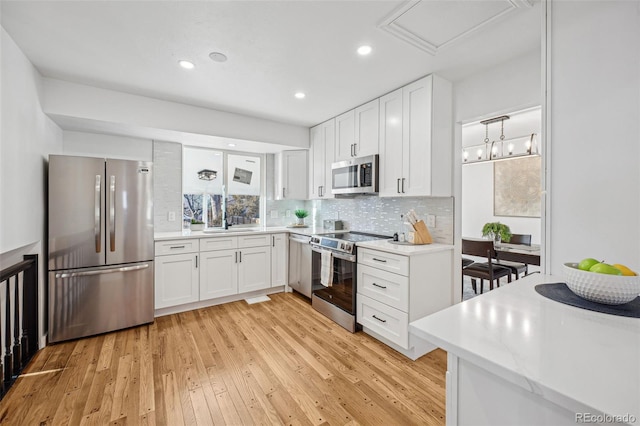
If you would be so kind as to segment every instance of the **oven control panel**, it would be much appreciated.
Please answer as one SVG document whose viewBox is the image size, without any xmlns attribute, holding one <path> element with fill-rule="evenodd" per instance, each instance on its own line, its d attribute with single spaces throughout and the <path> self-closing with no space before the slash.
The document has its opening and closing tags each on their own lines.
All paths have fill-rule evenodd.
<svg viewBox="0 0 640 426">
<path fill-rule="evenodd" d="M 354 243 L 342 240 L 331 238 L 324 237 L 320 236 L 312 236 L 309 242 L 313 245 L 351 254 L 354 250 Z"/>
</svg>

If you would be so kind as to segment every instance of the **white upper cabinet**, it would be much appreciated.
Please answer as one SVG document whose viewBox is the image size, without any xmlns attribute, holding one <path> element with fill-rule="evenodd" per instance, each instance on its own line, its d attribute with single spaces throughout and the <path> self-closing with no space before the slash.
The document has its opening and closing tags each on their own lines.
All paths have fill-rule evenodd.
<svg viewBox="0 0 640 426">
<path fill-rule="evenodd" d="M 332 119 L 310 129 L 310 135 L 309 182 L 309 199 L 318 199 L 333 198 L 331 190 L 332 185 L 331 164 L 335 161 L 334 156 L 335 134 L 335 119 Z"/>
<path fill-rule="evenodd" d="M 355 109 L 355 136 L 354 157 L 360 157 L 378 154 L 379 150 L 379 99 L 374 100 Z"/>
<path fill-rule="evenodd" d="M 380 98 L 380 196 L 450 196 L 452 192 L 452 137 L 452 102 L 451 83 L 437 76 L 430 75 Z"/>
<path fill-rule="evenodd" d="M 308 173 L 307 166 L 307 150 L 292 150 L 278 153 L 275 156 L 276 177 L 275 186 L 275 200 L 282 200 L 289 199 L 294 200 L 303 200 L 307 199 L 307 177 Z"/>
<path fill-rule="evenodd" d="M 379 169 L 379 195 L 397 195 L 400 191 L 400 187 L 403 163 L 402 137 L 403 133 L 402 128 L 403 117 L 402 112 L 403 107 L 402 102 L 402 89 L 398 89 L 380 98 L 380 146 Z"/>
<path fill-rule="evenodd" d="M 378 154 L 379 110 L 379 100 L 376 99 L 355 109 L 336 117 L 336 126 L 335 161 L 341 161 L 354 157 L 358 157 Z"/>
<path fill-rule="evenodd" d="M 335 148 L 335 161 L 341 161 L 353 157 L 353 150 L 355 142 L 355 110 L 351 110 L 335 118 L 336 127 Z"/>
</svg>

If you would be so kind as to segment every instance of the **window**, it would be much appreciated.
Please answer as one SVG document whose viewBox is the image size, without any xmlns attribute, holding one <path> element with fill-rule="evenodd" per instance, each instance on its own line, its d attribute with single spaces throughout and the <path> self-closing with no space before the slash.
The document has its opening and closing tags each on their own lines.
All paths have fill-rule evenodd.
<svg viewBox="0 0 640 426">
<path fill-rule="evenodd" d="M 183 219 L 188 222 L 193 220 L 204 223 L 206 227 L 221 227 L 226 214 L 227 223 L 234 225 L 247 226 L 257 226 L 260 222 L 262 183 L 262 157 L 254 154 L 230 153 L 201 148 L 189 147 L 183 147 Z"/>
</svg>

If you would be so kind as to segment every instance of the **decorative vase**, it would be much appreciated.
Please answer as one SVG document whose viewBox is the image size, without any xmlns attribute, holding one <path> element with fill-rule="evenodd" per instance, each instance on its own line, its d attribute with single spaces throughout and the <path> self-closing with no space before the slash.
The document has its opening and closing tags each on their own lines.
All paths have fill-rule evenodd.
<svg viewBox="0 0 640 426">
<path fill-rule="evenodd" d="M 296 225 L 301 226 L 305 225 L 304 224 L 304 218 L 298 217 L 296 219 Z"/>
<path fill-rule="evenodd" d="M 499 233 L 495 234 L 494 234 L 493 238 L 494 244 L 494 246 L 499 247 L 501 243 L 501 234 Z"/>
<path fill-rule="evenodd" d="M 191 224 L 190 227 L 191 230 L 194 231 L 202 231 L 204 228 L 204 224 Z"/>
</svg>

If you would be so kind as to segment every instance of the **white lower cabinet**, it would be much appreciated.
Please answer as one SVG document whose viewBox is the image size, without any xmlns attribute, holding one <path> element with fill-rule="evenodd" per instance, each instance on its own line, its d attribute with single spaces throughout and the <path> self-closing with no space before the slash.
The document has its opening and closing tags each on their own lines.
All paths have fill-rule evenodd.
<svg viewBox="0 0 640 426">
<path fill-rule="evenodd" d="M 154 262 L 155 286 L 155 308 L 157 309 L 198 301 L 199 299 L 198 253 L 189 253 L 185 254 L 167 255 L 156 257 Z"/>
<path fill-rule="evenodd" d="M 403 348 L 408 349 L 408 316 L 407 312 L 396 309 L 369 297 L 359 294 L 357 297 L 358 302 L 357 311 L 357 321 L 367 329 L 375 332 L 379 335 L 398 345 Z"/>
<path fill-rule="evenodd" d="M 236 261 L 237 257 L 237 250 L 218 250 L 220 251 L 203 252 L 201 255 L 200 278 L 200 296 L 199 300 L 205 300 L 232 295 L 238 293 L 238 270 Z"/>
<path fill-rule="evenodd" d="M 409 323 L 451 305 L 452 265 L 453 249 L 434 250 L 405 256 L 389 252 L 364 248 L 360 248 L 358 252 L 357 277 L 357 322 L 362 325 L 365 332 L 380 340 L 413 359 L 426 353 L 422 345 L 416 345 L 409 333 Z"/>
<path fill-rule="evenodd" d="M 240 236 L 226 236 L 156 242 L 156 253 L 163 254 L 155 256 L 155 309 L 167 308 L 202 301 L 210 300 L 285 285 L 287 270 L 287 233 L 280 234 L 260 234 Z"/>
<path fill-rule="evenodd" d="M 267 288 L 271 287 L 271 247 L 264 247 L 246 248 L 238 251 L 239 256 L 238 267 L 238 289 L 239 293 L 243 293 Z"/>
<path fill-rule="evenodd" d="M 271 287 L 271 236 L 267 234 L 232 237 L 226 237 L 227 242 L 216 245 L 216 241 L 225 241 L 214 237 L 201 240 L 201 247 L 213 248 L 214 250 L 202 253 L 202 267 L 200 273 L 200 300 L 205 300 L 263 289 Z M 215 246 L 224 248 L 233 247 L 233 249 L 215 250 Z"/>
<path fill-rule="evenodd" d="M 284 233 L 272 235 L 271 256 L 271 287 L 283 286 L 288 283 L 288 234 Z"/>
</svg>

